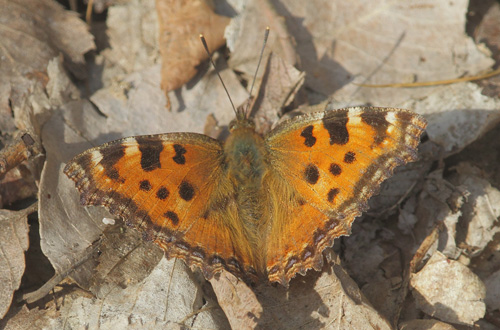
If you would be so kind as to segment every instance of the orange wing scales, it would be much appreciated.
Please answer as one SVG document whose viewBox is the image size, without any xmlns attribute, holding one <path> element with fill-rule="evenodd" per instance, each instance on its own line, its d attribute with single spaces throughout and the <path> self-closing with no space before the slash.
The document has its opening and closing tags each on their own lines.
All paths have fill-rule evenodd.
<svg viewBox="0 0 500 330">
<path fill-rule="evenodd" d="M 254 282 L 263 277 L 286 286 L 297 273 L 304 274 L 309 269 L 321 270 L 323 263 L 322 251 L 331 245 L 336 237 L 349 234 L 353 220 L 368 208 L 368 199 L 378 192 L 381 182 L 391 175 L 395 167 L 417 159 L 416 149 L 426 124 L 423 118 L 409 111 L 389 108 L 357 107 L 299 116 L 279 125 L 264 138 L 256 134 L 250 119 L 238 118 L 225 145 L 204 135 L 189 133 L 176 133 L 125 138 L 85 151 L 67 164 L 64 171 L 77 185 L 83 205 L 104 205 L 113 214 L 124 218 L 128 224 L 142 230 L 145 238 L 153 241 L 164 249 L 168 258 L 179 257 L 189 265 L 200 267 L 207 279 L 224 269 L 249 282 Z"/>
<path fill-rule="evenodd" d="M 324 112 L 297 117 L 280 125 L 271 132 L 267 139 L 276 175 L 293 185 L 295 198 L 302 199 L 301 203 L 285 206 L 287 218 L 283 220 L 287 225 L 273 223 L 267 247 L 267 268 L 269 280 L 279 282 L 285 286 L 296 273 L 304 274 L 307 269 L 313 268 L 319 270 L 322 266 L 322 251 L 333 244 L 334 238 L 349 234 L 353 220 L 368 208 L 368 199 L 378 192 L 381 182 L 391 176 L 395 167 L 415 160 L 417 156 L 416 149 L 419 143 L 419 138 L 426 126 L 425 120 L 412 112 L 396 109 L 358 107 Z M 289 241 L 289 237 L 294 237 L 294 242 Z M 292 189 L 287 187 L 282 193 Z"/>
</svg>

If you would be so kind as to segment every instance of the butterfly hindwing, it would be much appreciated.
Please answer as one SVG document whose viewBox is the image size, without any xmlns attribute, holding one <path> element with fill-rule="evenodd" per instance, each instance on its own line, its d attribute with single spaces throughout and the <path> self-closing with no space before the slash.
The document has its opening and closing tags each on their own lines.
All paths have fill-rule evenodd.
<svg viewBox="0 0 500 330">
<path fill-rule="evenodd" d="M 279 180 L 288 183 L 281 191 L 292 201 L 281 206 L 281 218 L 273 223 L 268 236 L 267 249 L 267 271 L 270 280 L 286 284 L 298 272 L 302 273 L 309 268 L 319 268 L 322 263 L 321 251 L 333 243 L 335 237 L 348 234 L 353 220 L 366 209 L 368 199 L 378 191 L 380 183 L 391 175 L 395 167 L 416 159 L 416 149 L 419 142 L 419 138 L 426 126 L 425 119 L 409 111 L 390 108 L 357 107 L 310 114 L 297 117 L 280 125 L 268 134 L 266 141 L 270 151 L 272 168 Z M 287 239 L 293 234 L 294 240 Z M 306 222 L 308 228 L 303 227 Z"/>
<path fill-rule="evenodd" d="M 111 142 L 88 150 L 77 156 L 67 164 L 64 171 L 75 183 L 81 194 L 81 200 L 83 205 L 104 205 L 116 216 L 123 217 L 127 223 L 141 230 L 146 238 L 153 240 L 165 250 L 168 257 L 178 257 L 183 259 L 190 265 L 198 265 L 208 279 L 223 268 L 245 277 L 243 265 L 250 263 L 245 242 L 234 235 L 241 235 L 242 228 L 238 223 L 232 195 L 231 186 L 225 183 L 221 166 L 223 162 L 223 151 L 221 142 L 203 135 L 191 133 L 171 133 L 169 134 L 131 137 Z"/>
</svg>

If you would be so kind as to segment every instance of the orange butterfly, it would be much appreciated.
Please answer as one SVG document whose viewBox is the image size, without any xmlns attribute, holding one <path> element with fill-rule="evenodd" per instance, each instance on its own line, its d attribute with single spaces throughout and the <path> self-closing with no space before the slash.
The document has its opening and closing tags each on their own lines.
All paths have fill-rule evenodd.
<svg viewBox="0 0 500 330">
<path fill-rule="evenodd" d="M 254 123 L 240 110 L 229 126 L 231 134 L 225 143 L 201 134 L 189 133 L 173 133 L 123 138 L 83 152 L 68 163 L 64 171 L 77 185 L 83 205 L 104 205 L 115 215 L 124 218 L 128 224 L 144 232 L 146 238 L 152 240 L 164 249 L 168 258 L 182 258 L 189 266 L 199 266 L 208 280 L 224 269 L 248 282 L 264 279 L 287 286 L 291 278 L 312 268 L 321 270 L 323 262 L 322 251 L 333 244 L 334 238 L 349 234 L 353 220 L 366 209 L 368 199 L 377 192 L 382 181 L 389 177 L 396 166 L 415 160 L 419 138 L 427 124 L 421 116 L 406 110 L 390 108 L 354 107 L 302 115 L 282 123 L 265 136 L 256 133 Z"/>
</svg>

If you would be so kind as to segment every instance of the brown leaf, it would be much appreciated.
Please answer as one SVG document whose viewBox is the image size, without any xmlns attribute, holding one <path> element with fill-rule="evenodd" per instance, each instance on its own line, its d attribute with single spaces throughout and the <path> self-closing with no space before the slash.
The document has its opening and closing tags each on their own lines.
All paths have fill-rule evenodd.
<svg viewBox="0 0 500 330">
<path fill-rule="evenodd" d="M 486 295 L 485 287 L 482 281 L 468 268 L 462 264 L 456 261 L 447 259 L 442 253 L 436 251 L 429 260 L 423 269 L 412 277 L 411 282 L 413 293 L 419 307 L 427 314 L 443 321 L 448 322 L 471 325 L 485 315 L 486 306 L 483 301 Z"/>
<path fill-rule="evenodd" d="M 29 229 L 27 219 L 29 213 L 34 212 L 33 207 L 25 210 L 19 211 L 0 210 L 0 303 L 0 320 L 5 315 L 9 308 L 13 297 L 14 291 L 18 289 L 24 272 L 25 266 L 24 252 L 28 249 L 29 244 L 28 239 L 28 235 Z"/>
<path fill-rule="evenodd" d="M 34 93 L 33 82 L 40 83 L 44 88 L 48 81 L 47 67 L 50 60 L 62 54 L 66 60 L 66 65 L 76 76 L 83 77 L 84 54 L 95 47 L 92 35 L 88 33 L 88 27 L 80 20 L 76 14 L 65 10 L 57 2 L 49 0 L 0 0 L 0 38 L 1 42 L 0 53 L 0 75 L 2 79 L 0 83 L 0 123 L 3 132 L 7 124 L 4 120 L 17 108 L 25 108 L 34 104 L 33 100 L 27 101 L 28 96 Z M 11 131 L 12 126 L 8 126 Z"/>
<path fill-rule="evenodd" d="M 326 265 L 323 272 L 308 272 L 304 277 L 299 276 L 291 282 L 288 290 L 281 286 L 272 286 L 268 282 L 251 289 L 235 279 L 231 274 L 223 273 L 219 278 L 211 281 L 219 303 L 226 314 L 232 327 L 236 329 L 254 327 L 266 329 L 315 328 L 328 328 L 335 324 L 337 329 L 391 329 L 390 325 L 370 304 L 363 295 L 356 284 L 339 265 Z"/>
<path fill-rule="evenodd" d="M 118 289 L 120 290 L 128 286 L 140 282 L 151 273 L 163 256 L 163 251 L 151 242 L 146 242 L 142 239 L 142 235 L 137 230 L 128 230 L 119 224 L 110 228 L 104 232 L 102 243 L 99 247 L 99 255 L 97 259 L 98 264 L 92 277 L 89 290 L 94 293 L 97 297 L 102 298 L 109 294 L 113 290 Z"/>
<path fill-rule="evenodd" d="M 163 62 L 162 67 L 162 89 L 167 92 L 178 88 L 190 80 L 197 72 L 196 67 L 200 62 L 208 58 L 199 38 L 200 33 L 204 34 L 208 44 L 209 50 L 212 52 L 220 47 L 224 44 L 224 30 L 230 19 L 226 17 L 215 14 L 209 6 L 202 0 L 195 0 L 191 1 L 181 0 L 157 0 L 156 5 L 159 19 L 160 29 L 160 50 Z"/>
<path fill-rule="evenodd" d="M 264 73 L 262 77 L 260 88 L 250 111 L 251 116 L 256 119 L 256 128 L 258 132 L 266 133 L 270 131 L 273 124 L 277 122 L 279 118 L 278 116 L 283 108 L 291 103 L 294 99 L 297 92 L 302 86 L 304 82 L 305 73 L 298 70 L 278 56 L 271 53 L 268 58 Z"/>
<path fill-rule="evenodd" d="M 300 61 L 299 57 L 296 51 L 296 45 L 294 37 L 289 31 L 289 25 L 283 18 L 283 14 L 279 9 L 284 9 L 278 4 L 268 0 L 252 0 L 245 3 L 245 8 L 231 23 L 226 34 L 228 35 L 228 47 L 231 51 L 231 55 L 229 63 L 230 67 L 237 71 L 242 72 L 248 81 L 253 77 L 259 59 L 265 28 L 269 27 L 271 31 L 266 45 L 264 59 L 271 52 L 283 59 L 289 65 L 294 66 L 299 65 Z M 262 77 L 263 71 L 258 72 L 258 77 Z"/>
</svg>

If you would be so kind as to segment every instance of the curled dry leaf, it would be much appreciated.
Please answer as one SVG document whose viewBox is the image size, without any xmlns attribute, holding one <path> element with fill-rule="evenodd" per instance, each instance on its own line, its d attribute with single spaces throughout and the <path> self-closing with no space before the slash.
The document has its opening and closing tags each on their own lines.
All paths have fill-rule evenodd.
<svg viewBox="0 0 500 330">
<path fill-rule="evenodd" d="M 160 27 L 160 52 L 162 56 L 162 89 L 166 92 L 177 89 L 190 80 L 197 73 L 196 66 L 208 57 L 199 39 L 199 33 L 204 33 L 210 51 L 214 51 L 224 44 L 224 30 L 229 22 L 229 18 L 215 14 L 204 0 L 187 1 L 183 0 L 157 0 L 156 5 Z"/>
</svg>

